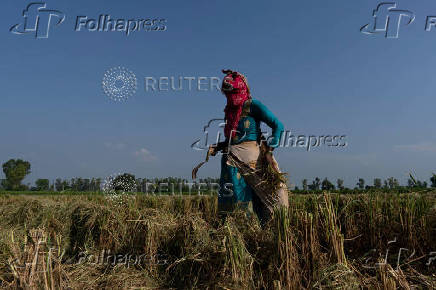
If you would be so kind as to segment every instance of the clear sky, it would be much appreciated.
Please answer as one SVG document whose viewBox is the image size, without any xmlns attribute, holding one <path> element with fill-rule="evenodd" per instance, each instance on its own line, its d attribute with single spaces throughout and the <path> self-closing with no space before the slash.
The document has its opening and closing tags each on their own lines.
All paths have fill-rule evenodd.
<svg viewBox="0 0 436 290">
<path fill-rule="evenodd" d="M 342 149 L 318 148 L 308 152 L 300 148 L 278 148 L 276 155 L 282 169 L 290 173 L 291 182 L 299 184 L 303 178 L 344 178 L 347 186 L 354 186 L 359 176 L 371 183 L 374 177 L 395 177 L 404 183 L 410 170 L 419 178 L 427 180 L 436 169 L 436 81 L 436 29 L 425 32 L 426 16 L 436 15 L 436 2 L 431 0 L 411 1 L 396 1 L 398 8 L 413 11 L 417 18 L 408 27 L 402 21 L 398 39 L 386 39 L 383 34 L 366 35 L 359 32 L 362 26 L 372 21 L 372 12 L 380 2 L 371 0 L 347 1 L 343 0 L 319 1 L 149 1 L 67 0 L 47 1 L 47 8 L 61 11 L 67 16 L 61 25 L 51 27 L 48 39 L 37 39 L 32 35 L 11 34 L 9 30 L 14 24 L 23 22 L 22 11 L 31 2 L 19 0 L 3 0 L 0 12 L 0 163 L 12 158 L 24 158 L 32 163 L 32 173 L 24 182 L 32 182 L 38 178 L 104 177 L 119 172 L 132 172 L 138 177 L 189 177 L 193 166 L 204 158 L 204 152 L 191 150 L 191 143 L 202 136 L 202 128 L 209 119 L 222 117 L 226 98 L 216 91 L 148 92 L 144 90 L 144 77 L 187 76 L 221 76 L 220 70 L 224 68 L 239 70 L 247 76 L 253 96 L 269 107 L 289 130 L 296 134 L 315 135 L 347 135 L 348 146 Z M 77 15 L 96 19 L 102 13 L 117 19 L 166 18 L 167 31 L 157 32 L 137 31 L 128 36 L 120 32 L 102 32 L 74 31 Z M 113 102 L 103 92 L 101 84 L 105 71 L 116 66 L 123 66 L 133 71 L 138 78 L 138 92 L 126 102 Z M 219 176 L 219 159 L 215 159 L 200 170 L 200 177 Z"/>
</svg>

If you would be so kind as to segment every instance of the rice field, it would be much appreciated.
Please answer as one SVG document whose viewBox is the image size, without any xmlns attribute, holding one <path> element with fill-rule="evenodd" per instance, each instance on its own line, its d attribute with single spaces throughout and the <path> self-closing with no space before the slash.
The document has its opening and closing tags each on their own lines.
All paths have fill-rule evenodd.
<svg viewBox="0 0 436 290">
<path fill-rule="evenodd" d="M 238 208 L 225 218 L 218 213 L 216 196 L 151 196 L 135 194 L 109 198 L 100 194 L 42 194 L 34 195 L 0 194 L 0 287 L 13 289 L 296 289 L 436 289 L 436 192 L 398 194 L 392 193 L 373 192 L 364 194 L 348 194 L 290 195 L 290 209 L 276 212 L 272 221 L 262 229 L 254 215 Z"/>
</svg>

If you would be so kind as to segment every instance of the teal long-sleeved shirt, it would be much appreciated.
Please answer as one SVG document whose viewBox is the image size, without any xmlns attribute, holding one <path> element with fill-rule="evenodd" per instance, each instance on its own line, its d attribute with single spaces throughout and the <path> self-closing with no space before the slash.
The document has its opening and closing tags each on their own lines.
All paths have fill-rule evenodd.
<svg viewBox="0 0 436 290">
<path fill-rule="evenodd" d="M 261 135 L 261 131 L 260 126 L 261 122 L 263 122 L 272 129 L 272 134 L 267 140 L 268 145 L 275 148 L 279 145 L 281 135 L 284 130 L 283 124 L 279 121 L 275 115 L 264 105 L 259 101 L 255 99 L 251 99 L 244 104 L 244 108 L 237 128 L 236 136 L 232 140 L 231 144 L 238 144 L 242 142 L 249 141 L 256 141 L 260 139 Z"/>
</svg>

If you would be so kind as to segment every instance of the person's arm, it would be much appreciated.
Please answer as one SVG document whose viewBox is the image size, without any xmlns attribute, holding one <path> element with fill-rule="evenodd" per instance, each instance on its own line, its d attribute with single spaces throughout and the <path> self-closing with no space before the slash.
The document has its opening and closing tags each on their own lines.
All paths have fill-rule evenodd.
<svg viewBox="0 0 436 290">
<path fill-rule="evenodd" d="M 272 133 L 271 137 L 267 141 L 267 145 L 272 148 L 275 148 L 279 146 L 280 138 L 284 129 L 283 125 L 273 113 L 264 105 L 260 101 L 252 99 L 251 108 L 251 115 L 255 118 L 265 123 L 272 129 Z"/>
<path fill-rule="evenodd" d="M 226 141 L 223 141 L 209 146 L 209 152 L 211 156 L 215 156 L 220 151 L 224 153 L 227 151 L 228 142 L 226 138 Z"/>
</svg>

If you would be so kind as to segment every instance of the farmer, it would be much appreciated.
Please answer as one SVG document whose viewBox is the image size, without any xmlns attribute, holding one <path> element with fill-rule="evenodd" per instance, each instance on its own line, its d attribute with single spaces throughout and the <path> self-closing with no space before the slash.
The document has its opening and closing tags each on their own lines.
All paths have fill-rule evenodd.
<svg viewBox="0 0 436 290">
<path fill-rule="evenodd" d="M 269 221 L 275 208 L 282 206 L 288 207 L 288 195 L 285 178 L 272 154 L 273 150 L 279 145 L 281 135 L 283 131 L 283 124 L 259 101 L 252 98 L 245 76 L 237 72 L 223 69 L 224 77 L 221 90 L 228 100 L 224 111 L 226 124 L 224 129 L 225 141 L 211 146 L 208 151 L 213 157 L 219 151 L 223 152 L 221 163 L 220 188 L 218 200 L 220 213 L 225 213 L 232 209 L 238 204 L 246 207 L 251 200 L 254 210 L 263 225 Z M 272 129 L 272 135 L 266 141 L 262 136 L 260 128 L 261 121 L 265 123 Z"/>
</svg>

